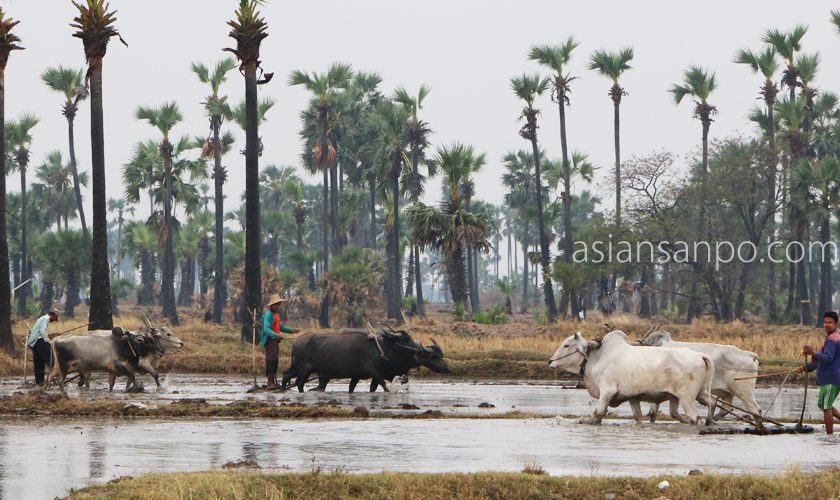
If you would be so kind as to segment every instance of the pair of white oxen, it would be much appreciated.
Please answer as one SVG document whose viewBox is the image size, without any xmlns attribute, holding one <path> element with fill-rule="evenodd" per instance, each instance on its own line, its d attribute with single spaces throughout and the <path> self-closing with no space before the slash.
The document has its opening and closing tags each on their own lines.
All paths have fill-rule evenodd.
<svg viewBox="0 0 840 500">
<path fill-rule="evenodd" d="M 699 416 L 693 402 L 698 401 L 708 407 L 707 425 L 712 424 L 717 398 L 731 404 L 735 396 L 741 400 L 746 410 L 760 416 L 762 411 L 755 400 L 754 393 L 759 364 L 757 354 L 728 345 L 673 341 L 667 331 L 656 332 L 640 343 L 631 343 L 623 331 L 612 331 L 599 340 L 587 341 L 579 332 L 565 339 L 549 361 L 550 367 L 574 374 L 582 373 L 585 386 L 592 397 L 598 400 L 598 407 L 587 423 L 600 424 L 609 407 L 616 407 L 626 401 L 630 403 L 634 417 L 639 424 L 642 420 L 640 402 L 651 402 L 651 421 L 655 420 L 659 403 L 670 402 L 670 415 L 681 422 L 696 424 Z M 678 405 L 683 407 L 685 417 L 679 414 Z"/>
</svg>

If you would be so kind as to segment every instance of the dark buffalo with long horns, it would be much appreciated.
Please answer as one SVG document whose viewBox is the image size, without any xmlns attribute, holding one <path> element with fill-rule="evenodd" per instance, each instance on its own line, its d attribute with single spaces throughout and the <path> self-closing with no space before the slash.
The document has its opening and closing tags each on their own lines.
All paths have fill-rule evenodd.
<svg viewBox="0 0 840 500">
<path fill-rule="evenodd" d="M 405 376 L 411 369 L 424 366 L 435 372 L 448 373 L 449 369 L 440 346 L 432 339 L 432 346 L 425 346 L 414 340 L 407 331 L 383 330 L 376 334 L 361 330 L 344 329 L 334 334 L 308 334 L 297 338 L 293 346 L 291 367 L 283 374 L 282 387 L 287 388 L 292 378 L 296 378 L 295 384 L 301 393 L 311 375 L 318 374 L 319 386 L 313 390 L 323 391 L 331 379 L 350 378 L 349 392 L 353 393 L 359 380 L 371 379 L 370 391 L 374 393 L 379 385 L 388 393 L 387 383 L 399 376 Z"/>
</svg>

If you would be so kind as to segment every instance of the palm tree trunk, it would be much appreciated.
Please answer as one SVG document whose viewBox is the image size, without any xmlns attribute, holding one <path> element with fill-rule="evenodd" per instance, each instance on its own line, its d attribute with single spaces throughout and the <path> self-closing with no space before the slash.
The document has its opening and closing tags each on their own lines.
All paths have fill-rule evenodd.
<svg viewBox="0 0 840 500">
<path fill-rule="evenodd" d="M 23 264 L 23 273 L 21 277 L 22 283 L 26 282 L 31 276 L 29 272 L 28 259 L 28 240 L 27 236 L 28 230 L 28 204 L 26 184 L 26 176 L 27 162 L 19 160 L 19 168 L 21 176 L 21 190 L 20 194 L 21 212 L 20 218 L 21 230 L 21 260 Z M 18 297 L 18 317 L 23 318 L 27 317 L 27 300 L 31 287 L 31 283 L 25 283 L 15 295 Z"/>
<path fill-rule="evenodd" d="M 332 164 L 329 170 L 330 174 L 330 225 L 332 229 L 332 251 L 334 256 L 339 254 L 342 246 L 338 216 L 338 198 L 339 194 L 337 161 Z M 328 156 L 326 148 L 323 153 L 325 158 Z"/>
<path fill-rule="evenodd" d="M 528 236 L 530 228 L 530 224 L 527 220 L 525 223 L 525 237 L 522 242 L 522 247 L 524 258 L 523 257 L 522 298 L 521 313 L 527 313 L 529 306 L 528 290 L 529 288 L 529 279 L 528 275 L 529 271 L 527 254 L 528 242 Z"/>
<path fill-rule="evenodd" d="M 371 249 L 376 249 L 376 185 L 374 180 L 369 181 L 370 201 L 370 224 L 369 247 Z"/>
<path fill-rule="evenodd" d="M 85 240 L 89 242 L 89 236 L 84 209 L 78 173 L 76 156 L 75 152 L 74 125 L 75 111 L 72 116 L 67 116 L 68 127 L 70 164 L 74 185 L 74 190 L 79 218 Z"/>
<path fill-rule="evenodd" d="M 175 261 L 173 243 L 174 237 L 172 219 L 172 161 L 172 146 L 166 138 L 163 145 L 165 149 L 164 161 L 165 165 L 165 173 L 164 180 L 165 184 L 164 217 L 165 243 L 162 274 L 161 296 L 163 316 L 169 320 L 171 324 L 177 325 L 179 321 L 177 314 L 176 299 L 174 286 L 175 276 Z"/>
<path fill-rule="evenodd" d="M 561 89 L 558 96 L 558 102 L 561 130 L 561 145 L 563 160 L 563 174 L 564 194 L 563 198 L 564 238 L 564 260 L 567 265 L 572 265 L 572 237 L 570 177 L 571 176 L 567 142 L 565 108 L 565 92 Z M 541 244 L 543 256 L 544 289 L 546 294 L 546 301 L 548 301 L 548 294 L 551 290 L 550 270 L 548 259 L 548 244 L 542 220 L 541 189 L 539 174 L 539 151 L 534 140 L 534 146 L 535 169 L 537 173 L 538 193 L 538 202 L 540 206 L 538 212 L 540 219 Z M 574 289 L 564 290 L 564 294 L 568 294 L 571 302 L 571 312 L 574 319 L 579 320 L 577 294 Z M 551 292 L 552 303 L 549 308 L 549 322 L 554 322 L 556 318 L 556 307 L 553 303 L 553 292 Z"/>
<path fill-rule="evenodd" d="M 245 294 L 241 312 L 242 321 L 241 338 L 243 342 L 252 342 L 252 332 L 253 324 L 252 311 L 258 319 L 262 310 L 261 267 L 260 247 L 261 243 L 261 234 L 259 180 L 259 163 L 258 100 L 256 70 L 258 61 L 250 61 L 245 67 L 246 127 L 246 245 L 245 276 Z"/>
<path fill-rule="evenodd" d="M 455 305 L 460 304 L 464 306 L 468 306 L 467 285 L 464 266 L 464 258 L 463 245 L 459 245 L 451 256 L 444 257 L 446 260 L 447 272 L 450 281 L 449 288 L 452 300 Z"/>
<path fill-rule="evenodd" d="M 329 241 L 329 219 L 331 205 L 330 196 L 329 169 L 327 161 L 328 158 L 327 141 L 326 133 L 322 133 L 321 140 L 323 183 L 323 224 L 322 228 L 323 240 L 323 260 L 322 273 L 326 273 L 329 268 L 329 254 L 330 250 Z M 319 324 L 321 328 L 329 328 L 330 324 L 328 291 L 325 284 L 322 296 L 319 319 Z M 326 123 L 321 123 L 321 130 L 325 131 Z"/>
<path fill-rule="evenodd" d="M 701 118 L 702 124 L 702 163 L 700 175 L 700 201 L 697 233 L 701 239 L 705 237 L 706 185 L 706 180 L 708 169 L 708 137 L 710 122 Z M 693 318 L 700 315 L 700 312 L 697 297 L 697 292 L 698 284 L 704 261 L 702 257 L 696 256 L 699 265 L 693 270 L 689 296 L 688 313 L 688 321 L 691 322 Z"/>
<path fill-rule="evenodd" d="M 141 286 L 142 284 L 140 299 L 137 305 L 152 305 L 154 302 L 154 294 L 155 272 L 154 262 L 150 253 L 146 251 L 142 251 L 140 254 L 141 274 Z"/>
<path fill-rule="evenodd" d="M 109 263 L 108 259 L 107 220 L 104 141 L 103 95 L 102 80 L 102 58 L 92 58 L 89 62 L 91 121 L 91 159 L 93 216 L 92 222 L 90 300 L 89 322 L 91 330 L 101 329 L 110 330 L 113 326 Z"/>
<path fill-rule="evenodd" d="M 828 206 L 824 206 L 825 213 L 825 217 L 820 227 L 819 235 L 822 249 L 822 254 L 820 257 L 820 280 L 819 303 L 818 313 L 832 309 L 832 269 L 830 252 L 825 251 L 830 240 L 830 214 Z M 822 326 L 823 319 L 819 313 L 816 320 L 818 321 L 817 327 Z"/>
<path fill-rule="evenodd" d="M 531 139 L 535 169 L 537 216 L 541 255 L 540 259 L 543 275 L 543 292 L 549 323 L 554 323 L 557 318 L 557 310 L 551 278 L 550 263 L 550 248 L 545 228 L 540 163 L 540 153 L 535 132 Z M 570 204 L 565 211 L 565 216 L 568 220 L 566 239 L 571 236 Z M 569 241 L 566 258 L 568 263 L 571 258 L 571 241 Z M 561 120 L 565 131 L 565 121 L 563 107 L 561 103 Z M 567 185 L 566 190 L 567 194 L 564 198 L 564 207 L 569 199 Z M 563 132 L 563 146 L 565 160 L 565 132 Z M 577 314 L 576 306 L 573 305 L 573 313 Z M 568 164 L 564 161 L 565 169 L 568 169 Z"/>
<path fill-rule="evenodd" d="M 224 176 L 221 151 L 220 134 L 221 117 L 214 116 L 212 120 L 214 140 L 214 171 L 215 217 L 215 243 L 213 323 L 222 324 L 222 311 L 225 300 L 224 265 L 224 252 L 223 248 L 224 238 L 224 196 L 223 192 Z"/>
<path fill-rule="evenodd" d="M 401 288 L 402 284 L 401 275 L 401 259 L 402 253 L 400 247 L 400 197 L 399 174 L 402 160 L 400 156 L 396 161 L 391 173 L 391 186 L 394 197 L 394 211 L 393 216 L 394 220 L 393 245 L 395 255 L 393 273 L 394 278 L 391 284 L 393 288 L 391 295 L 391 300 L 394 301 L 395 313 L 395 318 L 398 324 L 403 324 L 405 321 L 401 307 L 400 298 L 402 297 Z"/>
<path fill-rule="evenodd" d="M 796 264 L 796 276 L 797 294 L 799 299 L 800 311 L 800 324 L 805 325 L 811 324 L 811 314 L 809 294 L 806 277 L 806 266 L 804 254 Z M 800 225 L 798 241 L 803 242 L 805 238 L 804 236 L 807 231 L 807 222 Z"/>
<path fill-rule="evenodd" d="M 775 211 L 776 203 L 776 179 L 777 157 L 775 133 L 774 112 L 774 102 L 769 102 L 767 108 L 769 121 L 768 130 L 768 137 L 771 157 L 770 174 L 768 177 L 768 206 L 773 213 L 768 219 L 768 231 L 770 242 L 775 241 L 776 237 Z M 768 319 L 773 319 L 778 315 L 776 301 L 776 271 L 775 264 L 772 259 L 768 259 L 767 266 L 768 279 L 767 304 Z"/>
<path fill-rule="evenodd" d="M 421 264 L 420 259 L 420 246 L 414 246 L 414 269 L 416 290 L 417 310 L 418 315 L 422 318 L 426 318 L 426 315 L 422 283 Z"/>
<path fill-rule="evenodd" d="M 15 350 L 11 321 L 11 289 L 9 271 L 10 267 L 6 223 L 6 182 L 5 175 L 0 175 L 0 348 L 14 354 Z M 0 137 L 5 137 L 5 64 L 0 69 Z M 0 164 L 3 168 L 2 172 L 6 173 L 6 145 L 4 140 L 0 140 Z"/>
</svg>

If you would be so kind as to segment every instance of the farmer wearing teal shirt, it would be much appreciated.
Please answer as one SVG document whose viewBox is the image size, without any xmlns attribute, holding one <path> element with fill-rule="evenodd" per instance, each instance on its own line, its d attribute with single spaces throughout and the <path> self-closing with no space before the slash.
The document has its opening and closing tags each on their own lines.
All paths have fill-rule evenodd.
<svg viewBox="0 0 840 500">
<path fill-rule="evenodd" d="M 262 320 L 262 332 L 260 346 L 265 347 L 265 354 L 267 385 L 268 390 L 277 388 L 276 374 L 278 369 L 279 355 L 279 343 L 281 339 L 280 333 L 285 333 L 289 334 L 298 333 L 300 330 L 288 327 L 282 324 L 282 319 L 279 312 L 280 304 L 286 301 L 277 294 L 271 296 L 267 305 L 268 309 L 264 314 Z"/>
</svg>

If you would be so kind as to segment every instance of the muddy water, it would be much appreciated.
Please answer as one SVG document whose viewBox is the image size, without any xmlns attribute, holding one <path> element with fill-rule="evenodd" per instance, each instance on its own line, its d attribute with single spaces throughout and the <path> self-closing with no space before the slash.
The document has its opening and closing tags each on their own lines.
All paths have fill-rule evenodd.
<svg viewBox="0 0 840 500">
<path fill-rule="evenodd" d="M 458 471 L 517 471 L 531 463 L 542 467 L 552 475 L 632 475 L 685 474 L 694 467 L 710 472 L 772 474 L 794 466 L 808 472 L 840 464 L 840 436 L 828 437 L 820 434 L 761 437 L 740 435 L 699 436 L 694 428 L 678 424 L 637 425 L 616 420 L 599 427 L 583 425 L 561 418 L 517 420 L 409 420 L 299 421 L 231 420 L 175 421 L 113 420 L 73 422 L 48 420 L 0 420 L 0 499 L 49 498 L 91 483 L 101 483 L 117 477 L 152 472 L 193 471 L 217 468 L 231 461 L 252 460 L 268 471 L 307 471 L 314 470 L 355 472 L 398 471 L 429 472 Z"/>
<path fill-rule="evenodd" d="M 100 374 L 93 381 L 89 391 L 80 390 L 72 383 L 68 389 L 69 397 L 91 399 L 109 398 L 155 404 L 186 398 L 198 398 L 221 404 L 239 400 L 290 401 L 306 403 L 330 402 L 349 409 L 362 405 L 375 412 L 423 412 L 431 409 L 454 415 L 485 415 L 514 411 L 553 416 L 562 415 L 589 415 L 594 411 L 595 402 L 585 390 L 565 388 L 557 381 L 529 382 L 488 382 L 411 380 L 407 385 L 391 384 L 392 393 L 368 393 L 367 386 L 360 383 L 355 394 L 347 394 L 347 382 L 331 382 L 325 393 L 308 392 L 301 394 L 295 390 L 279 393 L 263 393 L 249 394 L 245 391 L 253 385 L 253 379 L 238 375 L 182 375 L 174 374 L 164 377 L 162 390 L 156 390 L 152 381 L 146 377 L 146 391 L 139 394 L 125 394 L 120 385 L 111 395 L 107 391 L 106 378 Z M 803 394 L 801 388 L 787 388 L 779 394 L 771 413 L 773 417 L 798 418 L 802 407 Z M 8 395 L 20 390 L 20 378 L 0 378 L 0 396 Z M 756 398 L 761 407 L 766 409 L 778 389 L 766 387 L 756 390 Z M 810 391 L 805 418 L 822 418 L 816 408 L 814 391 Z M 631 414 L 629 406 L 625 404 L 611 411 L 617 415 L 626 416 Z M 480 403 L 488 403 L 494 407 L 479 408 Z M 406 410 L 405 405 L 412 405 L 417 410 Z"/>
</svg>

